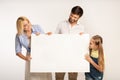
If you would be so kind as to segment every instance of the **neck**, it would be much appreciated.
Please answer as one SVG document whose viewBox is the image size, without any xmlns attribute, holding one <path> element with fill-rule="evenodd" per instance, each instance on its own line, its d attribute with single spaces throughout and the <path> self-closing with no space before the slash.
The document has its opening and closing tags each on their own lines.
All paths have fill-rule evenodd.
<svg viewBox="0 0 120 80">
<path fill-rule="evenodd" d="M 91 49 L 94 51 L 98 51 L 98 49 Z"/>
<path fill-rule="evenodd" d="M 74 23 L 69 23 L 71 24 L 71 28 L 72 27 L 77 24 L 75 21 Z"/>
</svg>

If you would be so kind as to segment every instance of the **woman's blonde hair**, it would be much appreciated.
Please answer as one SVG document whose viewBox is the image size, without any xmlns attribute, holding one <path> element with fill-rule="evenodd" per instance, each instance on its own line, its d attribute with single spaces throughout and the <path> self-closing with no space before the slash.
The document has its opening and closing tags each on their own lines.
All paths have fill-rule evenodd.
<svg viewBox="0 0 120 80">
<path fill-rule="evenodd" d="M 18 18 L 16 22 L 17 32 L 18 35 L 22 34 L 24 32 L 23 28 L 24 26 L 23 21 L 28 21 L 29 25 L 31 25 L 30 21 L 28 20 L 29 19 L 23 16 L 22 16 Z"/>
<path fill-rule="evenodd" d="M 102 44 L 103 44 L 103 40 L 101 36 L 97 35 L 93 36 L 92 38 L 96 46 L 98 46 L 98 51 L 99 55 L 98 60 L 98 65 L 102 68 L 100 69 L 104 70 L 104 64 L 105 66 L 104 59 L 104 52 Z M 90 55 L 91 53 L 91 48 L 90 50 Z"/>
</svg>

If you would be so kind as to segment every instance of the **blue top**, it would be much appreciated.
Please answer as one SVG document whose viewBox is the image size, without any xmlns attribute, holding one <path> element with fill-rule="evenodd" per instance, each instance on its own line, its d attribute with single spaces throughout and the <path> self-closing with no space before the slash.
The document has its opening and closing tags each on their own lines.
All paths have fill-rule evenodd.
<svg viewBox="0 0 120 80">
<path fill-rule="evenodd" d="M 30 45 L 29 40 L 25 34 L 21 34 L 23 35 L 16 35 L 15 40 L 15 47 L 16 55 L 17 53 L 22 51 L 22 45 L 27 51 L 28 52 L 30 53 L 31 49 L 29 45 L 29 43 Z M 42 28 L 40 27 L 42 26 L 36 25 L 32 25 L 32 34 L 34 34 L 38 32 L 41 34 L 44 34 L 44 32 Z"/>
</svg>

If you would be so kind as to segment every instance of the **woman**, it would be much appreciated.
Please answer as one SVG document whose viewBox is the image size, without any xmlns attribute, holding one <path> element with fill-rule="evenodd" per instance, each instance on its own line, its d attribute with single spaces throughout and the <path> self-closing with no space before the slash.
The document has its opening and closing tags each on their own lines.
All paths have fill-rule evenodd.
<svg viewBox="0 0 120 80">
<path fill-rule="evenodd" d="M 42 28 L 38 25 L 32 25 L 28 19 L 26 17 L 22 16 L 18 18 L 16 23 L 17 31 L 16 37 L 15 40 L 15 47 L 16 55 L 22 59 L 26 61 L 26 69 L 25 74 L 26 72 L 25 76 L 25 80 L 30 80 L 30 60 L 32 59 L 30 55 L 31 49 L 31 44 L 30 46 L 31 42 L 31 34 L 33 34 L 37 35 L 37 36 L 41 34 L 45 34 Z M 22 47 L 24 47 L 26 49 L 27 53 L 28 54 L 24 55 L 22 53 Z M 50 35 L 52 33 L 50 32 L 46 33 L 46 34 Z"/>
</svg>

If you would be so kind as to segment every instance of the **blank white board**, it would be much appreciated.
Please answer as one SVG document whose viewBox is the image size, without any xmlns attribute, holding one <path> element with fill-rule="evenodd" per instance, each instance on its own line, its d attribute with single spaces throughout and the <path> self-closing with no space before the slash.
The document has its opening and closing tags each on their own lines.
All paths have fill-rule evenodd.
<svg viewBox="0 0 120 80">
<path fill-rule="evenodd" d="M 89 34 L 85 34 L 81 35 L 77 34 L 57 34 L 47 35 L 43 34 L 38 36 L 32 35 L 31 46 L 31 54 L 32 58 L 31 63 L 31 72 L 88 72 L 89 70 L 89 63 L 85 60 L 84 56 L 87 52 L 88 54 L 89 38 Z"/>
</svg>

